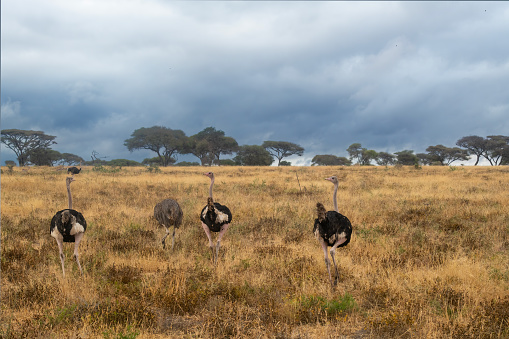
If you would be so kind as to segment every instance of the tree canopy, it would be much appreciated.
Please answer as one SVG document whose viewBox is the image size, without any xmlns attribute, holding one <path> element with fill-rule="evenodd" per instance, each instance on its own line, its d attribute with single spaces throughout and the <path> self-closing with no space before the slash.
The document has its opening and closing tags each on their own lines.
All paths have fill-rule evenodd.
<svg viewBox="0 0 509 339">
<path fill-rule="evenodd" d="M 294 155 L 302 156 L 305 149 L 297 144 L 289 142 L 281 141 L 263 141 L 262 147 L 266 149 L 271 155 L 278 159 L 278 166 L 280 166 L 282 159 L 289 156 Z"/>
<path fill-rule="evenodd" d="M 441 145 L 434 146 L 429 146 L 426 150 L 429 155 L 429 160 L 432 162 L 437 162 L 443 165 L 449 165 L 453 162 L 459 160 L 468 160 L 468 151 L 457 147 L 451 148 Z"/>
<path fill-rule="evenodd" d="M 350 160 L 358 159 L 357 160 L 358 163 L 360 159 L 362 154 L 363 149 L 364 149 L 360 143 L 352 143 L 347 149 L 348 154 L 349 152 Z"/>
<path fill-rule="evenodd" d="M 395 154 L 397 159 L 396 163 L 400 165 L 405 165 L 409 166 L 418 164 L 418 159 L 413 150 L 402 150 L 404 151 L 396 152 Z"/>
<path fill-rule="evenodd" d="M 312 162 L 312 166 L 348 166 L 352 164 L 350 160 L 345 157 L 340 157 L 333 155 L 325 154 L 327 155 L 317 155 L 313 157 Z"/>
<path fill-rule="evenodd" d="M 27 154 L 27 163 L 29 163 L 38 166 L 53 166 L 60 161 L 62 157 L 61 153 L 55 150 L 48 148 L 35 148 L 37 149 L 30 150 Z"/>
<path fill-rule="evenodd" d="M 131 136 L 131 138 L 125 140 L 124 145 L 131 151 L 138 149 L 146 149 L 155 152 L 159 158 L 162 165 L 165 166 L 175 161 L 170 160 L 178 154 L 186 154 L 188 139 L 183 131 L 179 130 L 174 130 L 166 127 L 158 126 L 152 126 L 154 127 L 147 128 L 143 127 L 134 131 Z"/>
<path fill-rule="evenodd" d="M 509 152 L 508 147 L 509 149 L 509 137 L 500 135 L 493 135 L 487 137 L 487 151 L 483 154 L 485 158 L 489 161 L 492 166 L 500 165 L 503 163 L 507 163 L 508 161 L 507 157 Z"/>
<path fill-rule="evenodd" d="M 51 145 L 56 144 L 54 140 L 56 136 L 47 135 L 41 131 L 10 129 L 1 130 L 1 142 L 3 143 L 16 154 L 18 160 L 19 166 L 26 166 L 30 152 L 37 152 L 40 154 L 42 150 L 49 149 Z"/>
<path fill-rule="evenodd" d="M 476 156 L 476 161 L 474 165 L 478 165 L 481 156 L 483 156 L 487 151 L 488 144 L 486 139 L 479 136 L 474 135 L 468 136 L 463 137 L 456 142 L 457 146 L 464 148 L 468 151 L 468 153 Z"/>
<path fill-rule="evenodd" d="M 266 149 L 261 146 L 257 145 L 246 145 L 240 146 L 234 161 L 238 164 L 244 166 L 270 166 L 274 160 L 270 153 Z"/>
<path fill-rule="evenodd" d="M 239 147 L 237 141 L 233 138 L 225 136 L 225 131 L 217 130 L 213 127 L 208 127 L 198 133 L 190 137 L 190 142 L 189 153 L 191 153 L 200 159 L 202 165 L 211 165 L 215 163 L 219 164 L 221 154 L 231 154 L 237 151 Z"/>
<path fill-rule="evenodd" d="M 61 156 L 61 158 L 59 162 L 63 165 L 70 165 L 68 166 L 77 165 L 85 162 L 85 160 L 79 156 L 71 153 L 62 153 Z"/>
<path fill-rule="evenodd" d="M 379 152 L 376 159 L 377 164 L 381 166 L 385 166 L 394 165 L 396 157 L 395 155 L 385 152 Z"/>
<path fill-rule="evenodd" d="M 363 148 L 359 159 L 359 164 L 362 165 L 366 166 L 367 165 L 371 165 L 371 161 L 374 160 L 376 160 L 378 156 L 378 153 L 374 150 L 369 150 L 365 148 Z"/>
</svg>

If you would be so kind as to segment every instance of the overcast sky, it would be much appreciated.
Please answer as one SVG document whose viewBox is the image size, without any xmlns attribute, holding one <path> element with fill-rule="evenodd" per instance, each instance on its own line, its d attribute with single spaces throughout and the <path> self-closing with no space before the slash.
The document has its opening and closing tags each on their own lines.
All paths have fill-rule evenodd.
<svg viewBox="0 0 509 339">
<path fill-rule="evenodd" d="M 93 149 L 108 160 L 122 158 L 140 161 L 156 154 L 148 151 L 129 152 L 123 144 L 137 128 L 159 125 L 182 130 L 190 137 L 210 125 L 236 139 L 240 145 L 260 145 L 266 140 L 279 140 L 297 143 L 305 148 L 304 156 L 286 159 L 297 165 L 309 165 L 315 154 L 349 155 L 345 150 L 356 141 L 366 148 L 393 153 L 409 148 L 419 154 L 431 145 L 442 144 L 451 148 L 463 136 L 509 135 L 509 2 L 369 2 L 343 1 L 333 2 L 211 1 L 187 2 L 158 0 L 49 0 L 17 0 L 1 2 L 1 129 L 40 130 L 56 137 L 53 149 L 78 155 L 89 161 Z M 15 155 L 2 144 L 2 162 L 15 159 Z M 199 161 L 193 155 L 178 160 Z"/>
</svg>

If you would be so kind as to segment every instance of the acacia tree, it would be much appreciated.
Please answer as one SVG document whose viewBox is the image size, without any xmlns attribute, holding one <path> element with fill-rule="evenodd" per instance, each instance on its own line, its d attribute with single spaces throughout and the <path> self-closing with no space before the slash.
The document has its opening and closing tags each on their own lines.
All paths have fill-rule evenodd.
<svg viewBox="0 0 509 339">
<path fill-rule="evenodd" d="M 375 159 L 378 165 L 383 166 L 385 166 L 394 165 L 396 156 L 392 154 L 385 152 L 379 152 L 376 159 Z"/>
<path fill-rule="evenodd" d="M 125 140 L 124 145 L 131 151 L 138 149 L 147 149 L 156 153 L 160 160 L 160 162 L 164 167 L 172 163 L 172 160 L 176 154 L 187 154 L 186 150 L 188 139 L 182 130 L 174 130 L 166 127 L 158 126 L 154 126 L 149 128 L 141 128 L 136 130 L 132 133 L 131 138 Z"/>
<path fill-rule="evenodd" d="M 271 155 L 266 149 L 261 146 L 257 145 L 244 145 L 240 146 L 236 156 L 233 160 L 237 163 L 243 166 L 270 166 L 274 160 Z"/>
<path fill-rule="evenodd" d="M 272 156 L 278 159 L 278 166 L 280 166 L 282 159 L 289 156 L 294 155 L 302 156 L 305 149 L 297 144 L 289 142 L 281 141 L 263 141 L 262 147 L 266 149 Z"/>
<path fill-rule="evenodd" d="M 214 163 L 220 164 L 220 156 L 223 154 L 231 154 L 239 149 L 238 143 L 234 138 L 225 136 L 225 131 L 217 130 L 213 127 L 208 127 L 198 133 L 190 137 L 190 141 L 188 149 L 188 152 L 196 156 L 200 159 L 202 165 L 211 165 Z"/>
<path fill-rule="evenodd" d="M 312 162 L 312 166 L 318 165 L 319 166 L 350 166 L 352 162 L 350 160 L 345 157 L 340 157 L 333 155 L 317 155 L 313 157 Z"/>
<path fill-rule="evenodd" d="M 51 145 L 56 144 L 54 140 L 56 136 L 47 135 L 41 131 L 10 129 L 1 130 L 1 142 L 3 143 L 16 154 L 19 166 L 25 166 L 28 159 L 28 153 L 40 149 L 49 149 Z"/>
<path fill-rule="evenodd" d="M 431 161 L 439 162 L 442 165 L 450 165 L 452 162 L 460 160 L 468 160 L 468 151 L 464 150 L 457 147 L 451 148 L 441 145 L 434 146 L 429 146 L 426 150 L 428 153 Z"/>
<path fill-rule="evenodd" d="M 210 151 L 209 145 L 208 141 L 204 139 L 200 140 L 196 139 L 195 136 L 191 136 L 190 139 L 191 146 L 191 150 L 190 152 L 194 155 L 199 158 L 202 166 L 211 165 L 213 165 L 212 164 L 214 160 L 214 156 Z"/>
<path fill-rule="evenodd" d="M 359 164 L 364 166 L 371 165 L 371 161 L 374 160 L 376 160 L 378 156 L 378 153 L 374 150 L 370 150 L 363 148 L 359 160 Z"/>
<path fill-rule="evenodd" d="M 372 160 L 376 160 L 378 157 L 378 153 L 374 150 L 367 150 L 369 149 L 362 147 L 361 143 L 353 143 L 355 144 L 351 144 L 347 149 L 347 153 L 348 152 L 350 156 L 350 160 L 357 159 L 357 163 L 360 165 L 370 165 Z"/>
<path fill-rule="evenodd" d="M 432 165 L 433 161 L 433 158 L 429 155 L 431 154 L 425 153 L 417 153 L 416 155 L 420 164 L 425 165 Z"/>
<path fill-rule="evenodd" d="M 472 136 L 467 136 L 463 137 L 456 142 L 456 145 L 466 149 L 470 155 L 476 155 L 476 160 L 474 166 L 478 165 L 481 156 L 485 155 L 488 149 L 488 140 L 484 138 L 479 136 L 474 135 Z"/>
<path fill-rule="evenodd" d="M 400 165 L 417 165 L 418 163 L 418 159 L 413 150 L 404 150 L 399 152 L 395 152 L 396 158 L 396 163 Z"/>
<path fill-rule="evenodd" d="M 358 159 L 357 160 L 358 164 L 362 155 L 363 150 L 365 150 L 360 143 L 353 143 L 347 148 L 347 152 L 348 152 L 350 156 L 350 160 Z"/>
<path fill-rule="evenodd" d="M 79 164 L 81 162 L 85 163 L 85 160 L 79 156 L 74 154 L 68 153 L 62 153 L 61 156 L 60 160 L 59 158 L 59 163 L 63 165 L 68 165 L 70 166 Z"/>
<path fill-rule="evenodd" d="M 31 150 L 27 154 L 27 163 L 29 163 L 38 166 L 53 166 L 62 159 L 62 154 L 58 151 L 47 148 L 39 148 Z"/>
<path fill-rule="evenodd" d="M 489 161 L 492 166 L 500 165 L 507 162 L 507 158 L 509 151 L 508 152 L 509 144 L 509 137 L 500 135 L 487 136 L 487 149 L 484 155 L 485 158 Z"/>
</svg>

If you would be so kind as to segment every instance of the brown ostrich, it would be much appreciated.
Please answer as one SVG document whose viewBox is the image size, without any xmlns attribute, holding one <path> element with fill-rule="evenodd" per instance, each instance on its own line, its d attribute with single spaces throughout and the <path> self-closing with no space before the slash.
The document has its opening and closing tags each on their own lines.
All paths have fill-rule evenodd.
<svg viewBox="0 0 509 339">
<path fill-rule="evenodd" d="M 170 199 L 165 199 L 157 204 L 154 208 L 154 217 L 161 225 L 165 227 L 166 233 L 162 239 L 163 250 L 165 247 L 165 240 L 170 232 L 169 230 L 172 225 L 173 227 L 172 240 L 172 250 L 174 249 L 175 235 L 176 229 L 180 227 L 183 219 L 183 213 L 177 201 Z"/>
</svg>

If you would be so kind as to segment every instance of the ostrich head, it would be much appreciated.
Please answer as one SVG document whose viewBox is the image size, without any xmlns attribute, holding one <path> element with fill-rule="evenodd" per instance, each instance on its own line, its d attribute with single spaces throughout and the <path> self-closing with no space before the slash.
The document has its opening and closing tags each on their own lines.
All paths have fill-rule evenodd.
<svg viewBox="0 0 509 339">
<path fill-rule="evenodd" d="M 335 185 L 337 185 L 339 182 L 337 177 L 335 176 L 330 176 L 332 177 L 326 178 L 324 179 L 327 180 L 331 182 Z"/>
<path fill-rule="evenodd" d="M 66 179 L 66 183 L 69 187 L 70 185 L 70 183 L 76 180 L 75 179 L 74 177 L 67 177 Z"/>
<path fill-rule="evenodd" d="M 211 179 L 211 180 L 214 179 L 214 175 L 213 172 L 208 172 L 206 173 L 203 174 Z"/>
</svg>

